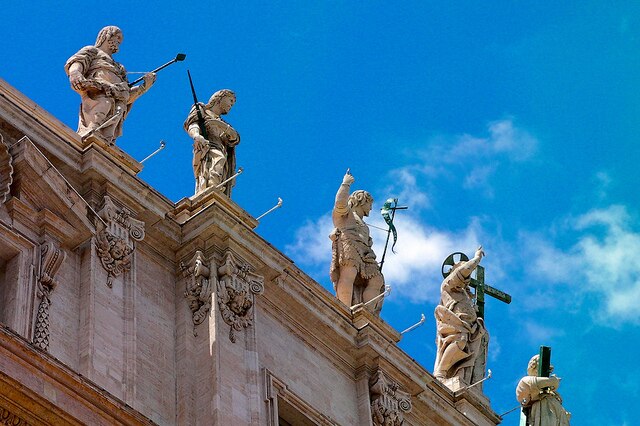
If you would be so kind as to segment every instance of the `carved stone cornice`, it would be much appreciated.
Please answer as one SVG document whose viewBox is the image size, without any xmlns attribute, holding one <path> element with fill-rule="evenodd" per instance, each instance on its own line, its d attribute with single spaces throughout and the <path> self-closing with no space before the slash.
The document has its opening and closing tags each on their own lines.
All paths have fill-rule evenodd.
<svg viewBox="0 0 640 426">
<path fill-rule="evenodd" d="M 411 395 L 399 389 L 400 385 L 391 379 L 379 368 L 370 380 L 371 409 L 372 415 L 372 422 L 373 426 L 400 426 L 404 424 L 404 413 L 408 413 L 412 410 Z"/>
<path fill-rule="evenodd" d="M 97 213 L 107 226 L 98 221 L 98 232 L 96 236 L 96 248 L 102 264 L 104 268 L 108 273 L 107 285 L 111 288 L 113 283 L 113 278 L 119 276 L 121 273 L 129 271 L 131 267 L 131 258 L 135 248 L 135 241 L 139 241 L 143 240 L 145 235 L 144 222 L 132 218 L 129 210 L 125 208 L 118 208 L 113 202 L 110 197 L 105 195 L 103 208 Z"/>
<path fill-rule="evenodd" d="M 12 157 L 8 149 L 8 147 L 4 142 L 2 135 L 0 135 L 0 203 L 4 203 L 9 196 L 10 186 L 13 180 L 13 162 Z"/>
<path fill-rule="evenodd" d="M 36 317 L 33 344 L 40 349 L 47 351 L 49 346 L 49 338 L 50 334 L 49 327 L 49 310 L 51 303 L 50 297 L 51 293 L 58 283 L 54 278 L 66 257 L 66 253 L 58 247 L 51 241 L 41 245 L 41 252 L 40 271 L 38 276 L 37 291 L 37 296 L 41 299 Z"/>
<path fill-rule="evenodd" d="M 15 426 L 27 426 L 31 425 L 27 421 L 5 408 L 0 406 L 0 425 Z"/>
<path fill-rule="evenodd" d="M 217 298 L 223 320 L 230 326 L 230 332 L 229 337 L 232 342 L 236 342 L 235 331 L 241 331 L 253 324 L 253 315 L 254 295 L 258 295 L 264 293 L 264 278 L 261 276 L 251 271 L 251 267 L 247 263 L 237 260 L 229 249 L 225 254 L 221 265 L 218 269 L 219 279 L 216 286 L 216 290 Z"/>
<path fill-rule="evenodd" d="M 183 273 L 183 277 L 186 278 L 186 290 L 184 295 L 188 302 L 192 314 L 192 318 L 194 326 L 194 335 L 197 336 L 196 330 L 196 326 L 200 324 L 206 319 L 211 307 L 212 281 L 217 285 L 217 277 L 215 273 L 211 275 L 209 264 L 202 251 L 197 250 L 192 258 L 186 264 L 180 261 L 180 267 Z"/>
</svg>

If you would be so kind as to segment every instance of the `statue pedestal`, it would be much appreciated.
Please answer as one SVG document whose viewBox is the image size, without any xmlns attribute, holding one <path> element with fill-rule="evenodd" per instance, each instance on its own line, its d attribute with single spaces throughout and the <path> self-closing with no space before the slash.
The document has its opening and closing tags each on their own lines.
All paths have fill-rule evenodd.
<svg viewBox="0 0 640 426">
<path fill-rule="evenodd" d="M 127 171 L 133 175 L 137 175 L 143 168 L 142 164 L 126 153 L 116 145 L 108 143 L 103 139 L 95 135 L 82 138 L 81 148 L 85 151 L 91 148 L 92 146 L 99 147 L 98 150 L 104 153 L 108 157 L 121 166 Z"/>
<path fill-rule="evenodd" d="M 225 195 L 221 190 L 213 188 L 208 189 L 194 196 L 183 198 L 176 203 L 176 207 L 173 211 L 168 213 L 168 216 L 175 220 L 182 225 L 197 215 L 204 212 L 209 209 L 214 210 L 218 209 L 228 217 L 240 223 L 250 229 L 256 228 L 259 222 L 247 212 Z"/>
<path fill-rule="evenodd" d="M 458 377 L 439 380 L 443 385 L 453 392 L 454 400 L 454 404 L 457 410 L 464 414 L 468 418 L 478 425 L 494 425 L 496 419 L 499 423 L 499 418 L 490 419 L 485 414 L 490 406 L 490 402 L 488 398 L 482 391 L 481 384 L 475 386 L 470 388 L 468 384 L 463 381 Z"/>
<path fill-rule="evenodd" d="M 452 378 L 446 379 L 442 379 L 440 380 L 442 384 L 443 384 L 452 391 L 454 392 L 459 391 L 468 386 L 469 385 L 465 383 L 458 377 L 454 377 Z"/>
</svg>

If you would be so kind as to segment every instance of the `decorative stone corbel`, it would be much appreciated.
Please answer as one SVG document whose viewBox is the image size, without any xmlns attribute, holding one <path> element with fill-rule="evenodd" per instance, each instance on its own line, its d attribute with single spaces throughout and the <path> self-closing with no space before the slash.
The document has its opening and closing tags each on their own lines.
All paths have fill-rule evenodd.
<svg viewBox="0 0 640 426">
<path fill-rule="evenodd" d="M 0 203 L 4 203 L 9 195 L 10 190 L 10 186 L 13 180 L 13 172 L 12 157 L 9 151 L 9 148 L 4 142 L 2 135 L 0 135 Z"/>
<path fill-rule="evenodd" d="M 204 321 L 211 308 L 211 297 L 212 289 L 211 280 L 217 282 L 216 274 L 211 274 L 210 269 L 202 251 L 197 250 L 194 256 L 186 263 L 180 262 L 180 267 L 185 278 L 187 278 L 186 285 L 186 290 L 184 295 L 187 300 L 192 313 L 192 318 L 194 326 L 194 335 L 197 336 L 196 327 Z"/>
<path fill-rule="evenodd" d="M 217 269 L 220 277 L 216 287 L 216 292 L 221 313 L 223 319 L 230 327 L 230 332 L 229 337 L 232 342 L 236 342 L 235 331 L 241 331 L 250 326 L 253 320 L 252 310 L 254 302 L 254 295 L 261 295 L 264 291 L 264 278 L 252 272 L 249 265 L 243 262 L 239 262 L 232 253 L 231 251 L 226 251 L 222 265 Z"/>
<path fill-rule="evenodd" d="M 41 259 L 37 285 L 37 296 L 41 299 L 36 317 L 34 334 L 33 345 L 43 350 L 47 351 L 49 346 L 49 338 L 50 334 L 49 327 L 49 310 L 51 302 L 50 297 L 51 293 L 58 283 L 54 278 L 60 267 L 66 257 L 66 253 L 49 241 L 41 246 Z"/>
<path fill-rule="evenodd" d="M 388 378 L 382 370 L 379 368 L 370 380 L 371 410 L 372 414 L 373 426 L 400 426 L 404 424 L 404 413 L 408 413 L 412 410 L 411 395 L 399 389 L 399 384 Z"/>
<path fill-rule="evenodd" d="M 96 248 L 102 264 L 104 268 L 108 273 L 107 285 L 111 288 L 113 284 L 113 278 L 119 276 L 121 273 L 129 271 L 131 267 L 131 258 L 135 248 L 135 241 L 139 241 L 143 240 L 145 235 L 144 222 L 132 218 L 130 211 L 125 208 L 118 209 L 109 196 L 104 196 L 104 203 L 102 209 L 97 213 L 105 222 L 106 226 L 98 222 L 99 231 L 96 235 Z"/>
</svg>

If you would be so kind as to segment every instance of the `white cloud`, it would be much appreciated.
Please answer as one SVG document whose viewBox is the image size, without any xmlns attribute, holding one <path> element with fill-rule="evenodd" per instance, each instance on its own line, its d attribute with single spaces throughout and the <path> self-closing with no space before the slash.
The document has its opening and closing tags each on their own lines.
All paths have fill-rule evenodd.
<svg viewBox="0 0 640 426">
<path fill-rule="evenodd" d="M 422 177 L 429 181 L 439 178 L 451 180 L 462 180 L 464 189 L 473 190 L 481 190 L 487 198 L 493 197 L 493 190 L 491 186 L 491 179 L 506 164 L 523 162 L 531 159 L 537 150 L 538 142 L 536 138 L 525 130 L 516 126 L 512 118 L 507 118 L 491 122 L 487 126 L 487 136 L 482 137 L 466 134 L 451 136 L 441 136 L 431 139 L 428 143 L 428 149 L 416 154 L 421 162 L 398 169 L 392 172 L 392 176 L 403 176 L 405 180 L 409 180 L 409 176 L 413 176 L 414 185 L 417 178 Z M 424 184 L 428 187 L 432 183 L 428 182 Z"/>
<path fill-rule="evenodd" d="M 419 217 L 420 210 L 433 207 L 429 194 L 439 177 L 462 180 L 465 189 L 482 190 L 488 196 L 493 196 L 489 181 L 503 163 L 515 161 L 526 161 L 535 151 L 538 141 L 526 131 L 515 126 L 511 118 L 490 122 L 487 126 L 487 136 L 479 137 L 466 134 L 448 137 L 441 136 L 430 141 L 428 149 L 415 155 L 420 161 L 389 172 L 391 185 L 380 191 L 373 191 L 377 206 L 384 202 L 377 194 L 394 194 L 402 204 L 411 206 L 411 210 L 404 212 L 395 222 L 398 232 L 397 256 L 388 251 L 383 270 L 386 282 L 394 288 L 393 293 L 417 302 L 426 301 L 438 303 L 442 278 L 440 271 L 443 260 L 452 252 L 461 251 L 472 254 L 481 240 L 488 244 L 496 237 L 483 234 L 480 218 L 470 218 L 465 229 L 449 232 L 434 229 L 425 224 Z M 317 274 L 321 281 L 326 282 L 331 258 L 331 245 L 328 236 L 332 229 L 330 212 L 315 220 L 309 221 L 296 232 L 295 241 L 286 247 L 286 252 L 294 259 Z M 371 232 L 378 261 L 382 257 L 386 235 L 384 231 L 372 228 Z M 371 225 L 386 229 L 386 224 L 379 218 L 367 218 Z M 500 265 L 496 264 L 491 273 L 492 280 L 502 273 Z"/>
<path fill-rule="evenodd" d="M 393 196 L 402 201 L 402 204 L 411 205 L 412 210 L 417 210 L 431 207 L 431 202 L 428 196 L 418 185 L 416 175 L 416 170 L 412 170 L 410 166 L 406 168 L 402 168 L 391 171 L 389 181 L 393 182 L 392 185 L 385 189 L 384 193 L 389 194 L 398 194 Z"/>
<path fill-rule="evenodd" d="M 524 334 L 528 338 L 530 343 L 535 344 L 542 342 L 547 342 L 552 340 L 557 337 L 562 337 L 565 333 L 562 329 L 545 326 L 539 323 L 532 321 L 525 321 L 524 326 L 526 332 Z"/>
<path fill-rule="evenodd" d="M 333 228 L 331 213 L 327 213 L 314 221 L 309 220 L 300 228 L 296 232 L 294 243 L 286 246 L 285 251 L 298 262 L 308 266 L 326 265 L 326 271 L 328 276 L 331 254 L 331 243 L 329 236 Z"/>
<path fill-rule="evenodd" d="M 562 250 L 540 235 L 526 235 L 524 242 L 534 260 L 531 273 L 549 281 L 566 286 L 579 293 L 589 292 L 599 295 L 602 303 L 596 318 L 603 323 L 614 326 L 627 322 L 640 324 L 640 312 L 637 308 L 637 302 L 640 298 L 640 263 L 636 259 L 640 250 L 640 234 L 632 229 L 633 220 L 626 208 L 617 204 L 603 209 L 595 209 L 575 218 L 568 220 L 569 232 L 577 233 L 574 243 Z"/>
<path fill-rule="evenodd" d="M 494 153 L 505 153 L 514 161 L 523 161 L 529 159 L 536 151 L 538 142 L 534 137 L 525 130 L 515 127 L 512 119 L 505 119 L 489 123 L 489 130 L 490 134 L 489 143 Z"/>
<path fill-rule="evenodd" d="M 601 171 L 595 174 L 595 186 L 596 188 L 595 193 L 597 197 L 601 200 L 607 199 L 608 191 L 613 181 L 611 177 L 606 171 Z"/>
<path fill-rule="evenodd" d="M 405 215 L 395 221 L 398 233 L 398 242 L 396 248 L 397 255 L 392 253 L 388 250 L 383 269 L 386 282 L 393 287 L 395 292 L 416 302 L 425 301 L 438 302 L 440 295 L 440 286 L 442 279 L 440 272 L 443 260 L 451 253 L 457 251 L 473 252 L 478 245 L 480 229 L 479 223 L 474 220 L 464 229 L 458 232 L 443 232 L 426 226 L 413 216 Z M 374 242 L 374 248 L 380 259 L 384 247 L 384 238 L 376 238 Z M 384 224 L 373 222 L 377 227 Z"/>
<path fill-rule="evenodd" d="M 429 301 L 437 303 L 440 296 L 440 284 L 442 280 L 440 273 L 442 262 L 450 253 L 462 250 L 471 254 L 477 247 L 481 228 L 478 220 L 474 220 L 464 229 L 455 233 L 442 232 L 427 227 L 414 217 L 406 215 L 395 221 L 398 233 L 398 242 L 396 248 L 397 255 L 391 252 L 391 240 L 387 252 L 383 269 L 386 283 L 392 286 L 394 296 L 407 297 L 415 302 Z M 328 236 L 333 227 L 329 213 L 314 221 L 309 221 L 297 231 L 295 243 L 286 247 L 286 252 L 298 262 L 328 276 L 328 272 L 331 259 L 331 243 Z M 367 218 L 374 243 L 374 249 L 379 262 L 383 254 L 386 232 L 378 228 L 386 229 L 386 224 L 380 219 Z"/>
</svg>

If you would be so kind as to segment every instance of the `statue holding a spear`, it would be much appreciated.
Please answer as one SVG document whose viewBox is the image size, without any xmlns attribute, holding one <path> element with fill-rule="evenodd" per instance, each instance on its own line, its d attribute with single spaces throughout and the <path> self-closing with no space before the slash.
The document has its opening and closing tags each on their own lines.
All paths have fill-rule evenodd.
<svg viewBox="0 0 640 426">
<path fill-rule="evenodd" d="M 133 82 L 129 83 L 125 69 L 122 65 L 114 60 L 112 56 L 119 51 L 119 47 L 123 40 L 122 30 L 115 26 L 106 26 L 99 33 L 94 46 L 86 46 L 68 59 L 65 65 L 65 70 L 73 89 L 80 94 L 82 101 L 79 116 L 79 123 L 77 132 L 83 139 L 93 135 L 100 137 L 110 144 L 115 143 L 115 139 L 122 134 L 122 124 L 134 101 L 147 91 L 154 83 L 156 79 L 156 72 L 175 62 L 184 60 L 186 55 L 178 54 L 176 58 Z M 135 86 L 135 84 L 143 80 L 143 85 Z"/>
</svg>

